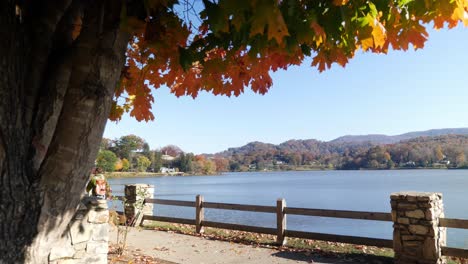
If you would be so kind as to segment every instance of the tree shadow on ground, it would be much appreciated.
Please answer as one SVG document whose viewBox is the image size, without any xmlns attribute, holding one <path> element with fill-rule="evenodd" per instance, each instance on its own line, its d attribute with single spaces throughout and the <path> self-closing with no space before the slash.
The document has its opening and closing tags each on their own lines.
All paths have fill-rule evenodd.
<svg viewBox="0 0 468 264">
<path fill-rule="evenodd" d="M 322 252 L 315 252 L 312 250 L 307 250 L 303 251 L 282 251 L 272 254 L 272 256 L 294 260 L 299 262 L 312 263 L 316 262 L 323 263 L 357 263 L 392 264 L 394 263 L 394 259 L 390 257 L 378 256 L 369 254 L 349 253 L 343 253 L 320 251 Z"/>
</svg>

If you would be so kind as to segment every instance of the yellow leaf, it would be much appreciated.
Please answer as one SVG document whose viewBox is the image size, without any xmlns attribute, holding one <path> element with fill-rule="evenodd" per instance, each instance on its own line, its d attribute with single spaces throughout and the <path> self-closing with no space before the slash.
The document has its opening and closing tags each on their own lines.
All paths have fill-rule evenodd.
<svg viewBox="0 0 468 264">
<path fill-rule="evenodd" d="M 373 29 L 372 27 L 368 25 L 359 30 L 358 37 L 361 47 L 364 50 L 362 51 L 366 51 L 369 49 L 374 47 L 374 40 L 372 34 Z"/>
<path fill-rule="evenodd" d="M 467 13 L 468 7 L 468 1 L 466 0 L 457 0 L 456 3 L 457 6 L 456 7 L 451 16 L 451 19 L 454 21 L 462 21 L 466 27 L 467 25 L 468 27 L 468 11 Z M 456 23 L 453 23 L 454 25 L 455 27 Z"/>
<path fill-rule="evenodd" d="M 382 48 L 384 45 L 386 41 L 386 34 L 384 26 L 379 22 L 376 20 L 375 19 L 372 32 L 373 42 L 374 48 Z"/>
<path fill-rule="evenodd" d="M 373 47 L 374 42 L 372 37 L 368 37 L 368 38 L 361 39 L 361 46 L 364 51 L 367 51 L 368 49 Z"/>
</svg>

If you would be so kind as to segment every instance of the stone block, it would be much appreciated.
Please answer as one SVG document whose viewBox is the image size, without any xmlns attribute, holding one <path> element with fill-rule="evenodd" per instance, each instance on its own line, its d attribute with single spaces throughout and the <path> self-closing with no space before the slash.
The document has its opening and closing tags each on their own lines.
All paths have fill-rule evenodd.
<svg viewBox="0 0 468 264">
<path fill-rule="evenodd" d="M 396 222 L 397 216 L 397 211 L 393 210 L 391 212 L 392 221 L 395 222 Z"/>
<path fill-rule="evenodd" d="M 92 200 L 87 204 L 87 208 L 90 210 L 104 210 L 108 209 L 108 207 L 107 200 L 103 199 L 94 199 L 96 200 Z"/>
<path fill-rule="evenodd" d="M 423 196 L 417 197 L 418 202 L 419 201 L 423 201 L 426 202 L 431 200 L 432 196 L 433 195 L 428 195 L 430 196 Z"/>
<path fill-rule="evenodd" d="M 428 208 L 432 208 L 434 206 L 430 203 L 422 203 L 418 204 L 418 207 L 424 209 Z"/>
<path fill-rule="evenodd" d="M 98 211 L 94 210 L 91 210 L 88 215 L 88 222 L 93 223 L 99 224 L 104 223 L 108 223 L 109 219 L 109 211 L 107 210 L 102 210 Z"/>
<path fill-rule="evenodd" d="M 403 245 L 403 253 L 404 253 L 406 257 L 422 257 L 422 243 L 411 243 L 411 245 L 407 245 L 406 243 L 404 244 Z"/>
<path fill-rule="evenodd" d="M 410 232 L 406 229 L 402 230 L 400 230 L 400 234 L 403 235 L 410 235 Z"/>
<path fill-rule="evenodd" d="M 108 252 L 108 243 L 105 242 L 91 241 L 87 244 L 86 252 L 89 254 L 107 254 Z"/>
<path fill-rule="evenodd" d="M 412 235 L 403 235 L 401 236 L 403 241 L 424 241 L 425 239 L 425 237 L 424 236 Z"/>
<path fill-rule="evenodd" d="M 398 203 L 398 207 L 397 205 L 398 210 L 414 210 L 418 208 L 418 206 L 414 203 Z"/>
<path fill-rule="evenodd" d="M 425 235 L 429 233 L 429 228 L 427 226 L 417 225 L 410 225 L 408 229 L 413 234 L 421 235 Z"/>
<path fill-rule="evenodd" d="M 96 224 L 93 226 L 92 239 L 94 241 L 102 241 L 106 242 L 109 241 L 109 224 L 105 223 L 106 224 Z"/>
<path fill-rule="evenodd" d="M 57 260 L 49 262 L 49 264 L 76 264 L 75 260 L 73 259 L 57 259 Z"/>
<path fill-rule="evenodd" d="M 75 253 L 75 249 L 69 244 L 65 243 L 66 244 L 62 245 L 52 248 L 52 249 L 49 255 L 49 261 L 52 261 L 67 258 L 72 258 Z"/>
<path fill-rule="evenodd" d="M 401 224 L 408 224 L 410 223 L 409 218 L 408 218 L 401 217 L 397 219 L 397 222 Z"/>
<path fill-rule="evenodd" d="M 86 255 L 86 253 L 85 249 L 80 249 L 82 250 L 77 250 L 74 255 L 73 258 L 73 259 L 77 260 L 75 259 L 83 259 Z"/>
<path fill-rule="evenodd" d="M 81 220 L 85 218 L 88 212 L 88 210 L 86 209 L 84 210 L 78 210 L 75 214 L 73 218 L 76 220 Z"/>
<path fill-rule="evenodd" d="M 77 243 L 73 245 L 73 247 L 76 251 L 85 250 L 86 248 L 87 242 L 83 242 L 81 243 Z"/>
<path fill-rule="evenodd" d="M 83 261 L 79 263 L 82 264 L 80 263 L 86 264 L 107 264 L 107 255 L 95 255 L 93 256 L 89 256 L 84 259 L 83 260 Z"/>
<path fill-rule="evenodd" d="M 416 219 L 423 219 L 425 218 L 425 214 L 422 210 L 418 209 L 417 210 L 407 211 L 406 211 L 405 215 L 408 217 Z"/>
<path fill-rule="evenodd" d="M 72 223 L 70 228 L 71 240 L 73 245 L 84 242 L 90 240 L 92 232 L 92 225 L 90 225 L 87 221 L 81 220 L 83 221 L 76 221 Z"/>
<path fill-rule="evenodd" d="M 439 254 L 441 253 L 436 249 L 438 249 L 436 240 L 432 238 L 428 238 L 424 241 L 423 250 L 423 255 L 425 259 L 436 259 L 440 257 Z"/>
<path fill-rule="evenodd" d="M 430 220 L 434 219 L 437 215 L 436 213 L 437 209 L 431 208 L 430 208 L 425 211 L 425 218 L 426 220 Z"/>
</svg>

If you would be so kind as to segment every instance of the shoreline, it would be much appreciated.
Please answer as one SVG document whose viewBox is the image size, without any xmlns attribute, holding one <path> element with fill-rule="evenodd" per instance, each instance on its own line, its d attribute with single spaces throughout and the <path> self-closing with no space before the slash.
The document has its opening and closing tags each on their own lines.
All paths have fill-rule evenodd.
<svg viewBox="0 0 468 264">
<path fill-rule="evenodd" d="M 226 173 L 257 173 L 280 172 L 289 172 L 296 171 L 294 172 L 309 171 L 383 171 L 406 170 L 467 170 L 468 168 L 445 168 L 423 167 L 417 167 L 413 168 L 404 168 L 382 169 L 371 169 L 365 168 L 345 170 L 346 169 L 331 169 L 327 168 L 319 169 L 302 169 L 280 170 L 272 170 L 250 171 L 234 171 L 222 172 L 214 174 L 196 174 L 180 172 L 174 173 L 164 173 L 142 172 L 120 172 L 104 173 L 105 177 L 108 179 L 138 178 L 168 177 L 175 177 L 198 176 L 220 176 Z"/>
<path fill-rule="evenodd" d="M 103 173 L 107 179 L 112 179 L 133 178 L 143 178 L 164 177 L 177 177 L 196 176 L 218 176 L 223 174 L 224 173 L 212 174 L 193 174 L 181 172 L 175 173 L 163 173 L 143 172 L 114 172 L 110 173 Z"/>
</svg>

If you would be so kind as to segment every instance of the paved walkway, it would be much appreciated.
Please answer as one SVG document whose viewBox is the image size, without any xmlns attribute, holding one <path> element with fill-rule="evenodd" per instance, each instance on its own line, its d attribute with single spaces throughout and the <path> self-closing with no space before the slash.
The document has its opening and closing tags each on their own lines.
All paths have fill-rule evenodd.
<svg viewBox="0 0 468 264">
<path fill-rule="evenodd" d="M 131 229 L 128 234 L 127 241 L 129 248 L 134 249 L 139 249 L 141 253 L 163 260 L 169 261 L 182 264 L 235 264 L 239 263 L 246 264 L 279 264 L 302 263 L 357 263 L 341 260 L 323 258 L 300 252 L 282 252 L 274 249 L 264 248 L 209 239 L 195 236 L 159 231 L 149 230 Z M 114 229 L 110 234 L 111 242 L 115 243 L 116 237 L 116 230 Z"/>
</svg>

